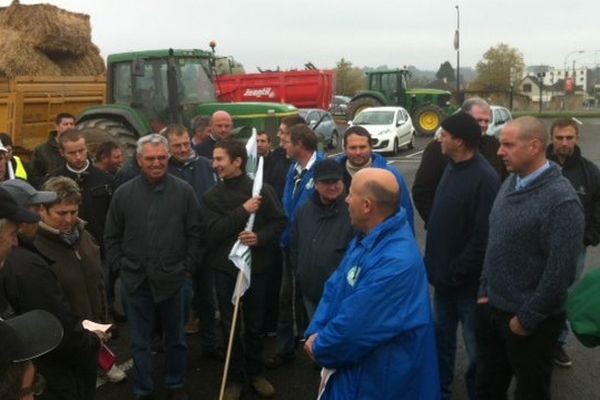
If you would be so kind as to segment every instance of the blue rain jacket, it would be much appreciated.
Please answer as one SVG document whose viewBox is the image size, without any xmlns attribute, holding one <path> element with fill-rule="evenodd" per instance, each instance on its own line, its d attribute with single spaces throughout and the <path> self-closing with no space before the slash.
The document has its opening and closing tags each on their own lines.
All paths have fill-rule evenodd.
<svg viewBox="0 0 600 400">
<path fill-rule="evenodd" d="M 431 312 L 425 268 L 404 209 L 398 212 L 365 236 L 359 235 L 353 239 L 339 267 L 326 283 L 325 290 L 306 335 L 318 334 L 313 346 L 313 351 L 320 366 L 338 370 L 330 379 L 323 396 L 323 400 L 383 400 L 425 400 L 440 399 L 440 390 L 434 326 Z"/>
</svg>

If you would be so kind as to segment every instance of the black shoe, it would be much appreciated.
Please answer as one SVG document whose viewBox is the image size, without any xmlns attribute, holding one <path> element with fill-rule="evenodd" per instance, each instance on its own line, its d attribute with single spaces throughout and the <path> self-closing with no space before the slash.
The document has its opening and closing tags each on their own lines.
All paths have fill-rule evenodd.
<svg viewBox="0 0 600 400">
<path fill-rule="evenodd" d="M 554 355 L 554 363 L 558 366 L 566 368 L 572 366 L 572 362 L 570 358 L 566 352 L 561 344 L 557 344 L 555 348 Z"/>
<path fill-rule="evenodd" d="M 189 397 L 187 393 L 184 388 L 179 388 L 175 389 L 168 389 L 167 394 L 167 400 L 189 400 Z"/>
<path fill-rule="evenodd" d="M 274 369 L 289 363 L 293 362 L 294 358 L 294 354 L 280 354 L 278 353 L 271 357 L 266 359 L 264 362 L 265 366 L 270 369 Z"/>
<path fill-rule="evenodd" d="M 215 348 L 217 349 L 207 350 L 202 352 L 202 357 L 212 359 L 216 361 L 223 362 L 225 361 L 225 354 L 222 348 Z"/>
</svg>

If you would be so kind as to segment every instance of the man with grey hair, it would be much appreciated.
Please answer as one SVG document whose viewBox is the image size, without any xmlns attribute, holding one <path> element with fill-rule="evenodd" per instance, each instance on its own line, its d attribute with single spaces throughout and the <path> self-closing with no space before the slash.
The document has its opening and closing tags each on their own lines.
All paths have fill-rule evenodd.
<svg viewBox="0 0 600 400">
<path fill-rule="evenodd" d="M 209 117 L 199 115 L 193 118 L 190 122 L 192 135 L 191 142 L 191 146 L 198 146 L 205 142 L 209 138 L 210 132 L 211 118 Z"/>
<path fill-rule="evenodd" d="M 412 189 L 413 201 L 418 211 L 426 226 L 432 209 L 435 193 L 449 159 L 446 155 L 442 154 L 441 145 L 438 140 L 433 140 L 428 144 L 424 150 L 419 167 L 416 173 Z M 479 97 L 473 97 L 466 100 L 461 106 L 461 110 L 471 115 L 478 123 L 481 129 L 481 136 L 478 147 L 479 153 L 484 156 L 496 171 L 502 181 L 508 174 L 505 167 L 497 153 L 499 146 L 499 141 L 493 136 L 486 135 L 491 117 L 491 112 L 489 104 L 483 99 Z"/>
<path fill-rule="evenodd" d="M 534 117 L 521 117 L 507 124 L 502 131 L 498 153 L 511 173 L 500 188 L 489 217 L 489 234 L 478 297 L 476 314 L 477 370 L 477 397 L 481 399 L 505 399 L 513 374 L 516 380 L 515 399 L 550 399 L 550 393 L 554 348 L 565 322 L 565 304 L 568 288 L 575 278 L 576 262 L 581 248 L 585 223 L 583 208 L 570 182 L 563 176 L 558 165 L 546 159 L 546 149 L 549 139 L 543 123 Z"/>
<path fill-rule="evenodd" d="M 152 380 L 151 353 L 152 334 L 155 323 L 155 312 L 160 314 L 166 355 L 166 371 L 165 384 L 169 392 L 169 399 L 179 400 L 188 398 L 184 388 L 187 363 L 187 347 L 184 330 L 185 318 L 183 311 L 184 293 L 182 289 L 184 282 L 203 258 L 204 228 L 197 198 L 191 186 L 178 178 L 167 173 L 169 156 L 167 139 L 157 133 L 139 138 L 137 145 L 137 160 L 141 169 L 141 173 L 118 188 L 113 197 L 106 223 L 105 240 L 108 261 L 111 267 L 120 272 L 130 325 L 135 375 L 134 393 L 137 399 L 151 399 L 154 388 Z"/>
</svg>

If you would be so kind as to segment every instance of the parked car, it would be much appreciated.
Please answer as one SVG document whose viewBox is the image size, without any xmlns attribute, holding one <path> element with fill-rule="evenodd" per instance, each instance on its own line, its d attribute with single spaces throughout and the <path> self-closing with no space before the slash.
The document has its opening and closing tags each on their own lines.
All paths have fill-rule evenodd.
<svg viewBox="0 0 600 400">
<path fill-rule="evenodd" d="M 348 105 L 351 100 L 351 98 L 346 96 L 339 95 L 335 95 L 333 99 L 330 111 L 333 115 L 340 116 L 346 116 L 347 114 L 347 109 Z"/>
<path fill-rule="evenodd" d="M 494 106 L 490 106 L 492 114 L 490 120 L 489 126 L 487 131 L 487 135 L 494 136 L 498 139 L 502 130 L 502 129 L 506 123 L 512 120 L 512 114 L 507 108 L 499 106 Z"/>
<path fill-rule="evenodd" d="M 373 138 L 373 151 L 390 153 L 396 155 L 400 147 L 406 146 L 409 150 L 415 147 L 415 130 L 409 113 L 402 107 L 372 107 L 363 110 L 358 114 L 354 120 L 349 122 L 349 125 L 358 125 L 367 129 Z"/>
<path fill-rule="evenodd" d="M 321 141 L 322 141 L 330 148 L 337 148 L 339 143 L 339 134 L 337 126 L 333 117 L 329 112 L 319 109 L 299 109 L 299 115 L 305 119 L 307 123 L 315 132 Z"/>
<path fill-rule="evenodd" d="M 506 107 L 490 105 L 491 112 L 490 121 L 488 127 L 486 135 L 495 136 L 498 140 L 503 127 L 506 123 L 512 120 L 512 114 Z M 433 139 L 438 139 L 441 135 L 441 126 L 436 132 Z"/>
</svg>

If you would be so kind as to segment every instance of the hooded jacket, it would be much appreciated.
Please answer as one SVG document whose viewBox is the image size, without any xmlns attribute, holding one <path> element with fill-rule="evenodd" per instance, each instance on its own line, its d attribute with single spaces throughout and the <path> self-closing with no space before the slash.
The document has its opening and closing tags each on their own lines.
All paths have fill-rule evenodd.
<svg viewBox="0 0 600 400">
<path fill-rule="evenodd" d="M 378 168 L 387 170 L 393 173 L 401 189 L 399 206 L 406 210 L 406 217 L 414 234 L 414 213 L 410 191 L 401 173 L 395 168 L 387 164 L 387 160 L 382 156 L 376 153 L 372 153 L 372 161 L 371 168 Z M 345 168 L 347 160 L 347 155 L 342 155 L 337 160 L 344 168 L 344 183 L 347 191 L 349 190 L 352 178 Z"/>
<path fill-rule="evenodd" d="M 322 398 L 326 400 L 439 400 L 440 394 L 434 323 L 432 319 L 426 275 L 422 258 L 403 209 L 376 227 L 367 235 L 358 234 L 352 241 L 341 264 L 326 283 L 324 294 L 305 335 L 318 334 L 313 345 L 313 352 L 320 366 L 337 370 L 330 379 Z"/>
<path fill-rule="evenodd" d="M 33 185 L 37 187 L 41 185 L 42 181 L 47 174 L 62 167 L 65 163 L 64 159 L 60 154 L 59 144 L 58 144 L 56 131 L 51 131 L 46 142 L 35 147 L 32 154 L 32 165 L 31 174 L 34 181 Z"/>
</svg>

